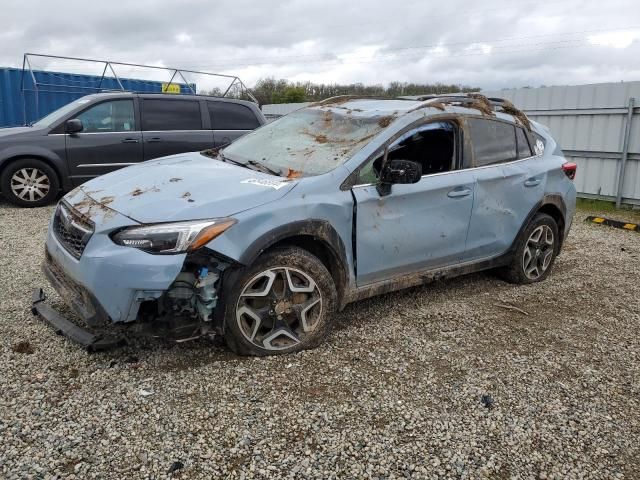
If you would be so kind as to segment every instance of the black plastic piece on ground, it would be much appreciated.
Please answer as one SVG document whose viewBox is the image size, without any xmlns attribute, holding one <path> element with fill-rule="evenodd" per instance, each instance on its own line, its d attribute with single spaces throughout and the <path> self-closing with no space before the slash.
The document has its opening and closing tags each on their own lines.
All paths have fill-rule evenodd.
<svg viewBox="0 0 640 480">
<path fill-rule="evenodd" d="M 44 303 L 46 298 L 42 289 L 36 288 L 32 295 L 32 314 L 39 316 L 47 323 L 54 328 L 57 334 L 62 335 L 79 344 L 85 348 L 89 353 L 113 349 L 125 345 L 127 341 L 122 337 L 109 337 L 100 335 L 96 335 L 72 323 L 50 307 Z"/>
<path fill-rule="evenodd" d="M 631 231 L 640 232 L 640 224 L 633 223 L 614 220 L 603 217 L 593 216 L 588 216 L 585 220 L 589 222 L 610 226 L 611 227 L 623 229 Z"/>
</svg>

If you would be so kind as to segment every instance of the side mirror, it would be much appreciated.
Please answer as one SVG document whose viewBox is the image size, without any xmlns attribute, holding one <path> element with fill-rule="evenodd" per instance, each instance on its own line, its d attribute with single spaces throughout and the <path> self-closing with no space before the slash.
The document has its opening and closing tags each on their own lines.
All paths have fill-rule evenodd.
<svg viewBox="0 0 640 480">
<path fill-rule="evenodd" d="M 66 122 L 65 127 L 65 132 L 69 134 L 80 133 L 83 129 L 83 125 L 81 120 L 76 118 L 75 119 L 71 119 Z"/>
<path fill-rule="evenodd" d="M 385 165 L 380 175 L 380 181 L 378 185 L 378 192 L 382 195 L 388 195 L 390 192 L 390 186 L 393 184 L 411 184 L 419 182 L 422 176 L 422 165 L 413 161 L 397 159 L 399 160 L 392 160 Z"/>
</svg>

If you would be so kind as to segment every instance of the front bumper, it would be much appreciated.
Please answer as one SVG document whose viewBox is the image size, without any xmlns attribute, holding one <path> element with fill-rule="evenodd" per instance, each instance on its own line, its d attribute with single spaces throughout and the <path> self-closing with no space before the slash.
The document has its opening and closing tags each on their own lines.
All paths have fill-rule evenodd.
<svg viewBox="0 0 640 480">
<path fill-rule="evenodd" d="M 152 255 L 134 248 L 118 246 L 108 237 L 111 229 L 95 232 L 87 244 L 80 258 L 76 259 L 64 248 L 49 227 L 46 243 L 46 258 L 44 268 L 45 273 L 53 287 L 82 319 L 93 326 L 106 321 L 116 323 L 134 321 L 137 317 L 139 306 L 143 301 L 157 299 L 168 289 L 182 269 L 186 255 Z M 124 224 L 130 224 L 130 220 L 125 218 Z"/>
<path fill-rule="evenodd" d="M 44 303 L 46 298 L 42 289 L 37 288 L 32 295 L 32 313 L 41 317 L 51 326 L 54 328 L 59 335 L 63 335 L 75 342 L 81 345 L 90 352 L 103 351 L 125 345 L 126 341 L 123 337 L 96 335 L 74 324 Z"/>
</svg>

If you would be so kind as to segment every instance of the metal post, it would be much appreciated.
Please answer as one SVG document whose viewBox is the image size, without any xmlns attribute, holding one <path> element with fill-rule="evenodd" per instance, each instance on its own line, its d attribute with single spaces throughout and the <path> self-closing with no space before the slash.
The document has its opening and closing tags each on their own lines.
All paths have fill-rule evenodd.
<svg viewBox="0 0 640 480">
<path fill-rule="evenodd" d="M 107 62 L 107 64 L 109 67 L 121 90 L 124 91 L 125 89 L 116 73 L 115 72 L 112 65 L 111 66 L 111 62 Z"/>
<path fill-rule="evenodd" d="M 36 111 L 36 119 L 34 120 L 39 120 L 40 116 L 39 115 L 39 93 L 38 84 L 27 53 L 24 58 L 28 66 L 31 77 L 34 84 Z M 27 122 L 25 117 L 25 124 Z M 26 117 L 26 112 L 24 116 Z"/>
<path fill-rule="evenodd" d="M 234 85 L 236 83 L 237 77 L 234 77 L 234 78 L 231 83 L 225 91 L 222 96 L 222 97 L 226 97 L 226 96 Z"/>
<path fill-rule="evenodd" d="M 624 183 L 626 163 L 628 157 L 629 143 L 631 131 L 631 126 L 633 115 L 633 111 L 635 102 L 635 98 L 631 97 L 629 100 L 624 136 L 622 153 L 619 171 L 618 185 L 616 199 L 616 208 L 620 208 L 622 198 Z"/>
<path fill-rule="evenodd" d="M 168 83 L 166 89 L 167 90 L 162 92 L 162 93 L 166 93 L 169 91 L 169 87 L 170 87 L 177 73 L 177 70 L 174 70 L 173 74 Z"/>
<path fill-rule="evenodd" d="M 27 124 L 26 115 L 26 99 L 24 89 L 24 79 L 25 69 L 26 59 L 26 55 L 24 55 L 23 59 L 23 63 L 21 77 L 21 89 L 23 108 L 23 124 L 25 125 Z"/>
<path fill-rule="evenodd" d="M 177 71 L 187 87 L 188 87 L 192 94 L 196 94 L 196 93 L 192 87 L 192 86 L 186 79 L 182 72 L 183 71 L 178 70 Z"/>
<path fill-rule="evenodd" d="M 99 92 L 101 88 L 102 83 L 104 79 L 105 74 L 108 66 L 108 65 L 105 61 L 105 66 L 103 70 L 102 74 L 97 90 Z"/>
</svg>

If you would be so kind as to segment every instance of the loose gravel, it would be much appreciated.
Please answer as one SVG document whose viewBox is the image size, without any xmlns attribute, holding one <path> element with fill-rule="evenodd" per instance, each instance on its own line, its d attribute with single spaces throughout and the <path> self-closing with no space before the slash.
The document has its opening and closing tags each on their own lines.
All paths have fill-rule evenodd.
<svg viewBox="0 0 640 480">
<path fill-rule="evenodd" d="M 47 285 L 39 269 L 50 208 L 22 210 L 0 205 L 0 478 L 379 478 L 549 478 L 640 478 L 640 234 L 584 223 L 587 212 L 580 212 L 552 275 L 546 282 L 529 286 L 510 286 L 487 272 L 399 292 L 351 305 L 336 318 L 337 327 L 321 348 L 293 355 L 258 359 L 233 356 L 220 342 L 205 340 L 177 345 L 147 340 L 110 353 L 90 355 L 54 332 L 28 311 L 32 288 Z M 48 287 L 55 308 L 68 311 Z"/>
</svg>

